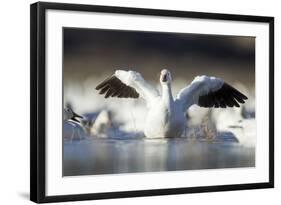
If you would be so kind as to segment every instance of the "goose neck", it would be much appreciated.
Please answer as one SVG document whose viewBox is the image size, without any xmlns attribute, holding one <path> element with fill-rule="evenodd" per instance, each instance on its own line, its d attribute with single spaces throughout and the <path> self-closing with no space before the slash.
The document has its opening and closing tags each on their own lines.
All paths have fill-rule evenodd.
<svg viewBox="0 0 281 205">
<path fill-rule="evenodd" d="M 173 103 L 173 99 L 172 90 L 170 84 L 165 84 L 163 85 L 162 86 L 162 99 L 166 105 L 171 105 Z"/>
</svg>

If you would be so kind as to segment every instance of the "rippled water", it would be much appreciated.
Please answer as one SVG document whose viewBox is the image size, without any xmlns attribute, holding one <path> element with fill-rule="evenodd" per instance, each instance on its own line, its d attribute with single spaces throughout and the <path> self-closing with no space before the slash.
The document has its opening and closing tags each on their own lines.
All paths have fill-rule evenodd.
<svg viewBox="0 0 281 205">
<path fill-rule="evenodd" d="M 168 139 L 118 139 L 110 139 L 88 138 L 81 140 L 75 140 L 71 142 L 66 140 L 64 141 L 63 172 L 64 176 L 107 174 L 123 173 L 142 172 L 169 171 L 184 170 L 206 169 L 225 168 L 250 167 L 255 166 L 255 148 L 245 147 L 236 142 L 228 141 L 199 141 L 186 138 Z"/>
</svg>

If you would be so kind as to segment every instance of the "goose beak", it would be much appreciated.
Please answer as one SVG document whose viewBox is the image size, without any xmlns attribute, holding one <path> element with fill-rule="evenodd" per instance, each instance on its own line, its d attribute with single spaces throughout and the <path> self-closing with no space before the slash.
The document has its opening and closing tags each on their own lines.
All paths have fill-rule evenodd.
<svg viewBox="0 0 281 205">
<path fill-rule="evenodd" d="M 165 75 L 162 75 L 162 82 L 167 82 L 168 81 L 167 74 L 163 74 Z"/>
<path fill-rule="evenodd" d="M 83 117 L 74 112 L 73 111 L 73 115 L 71 119 L 72 120 L 76 122 L 80 122 L 77 118 L 83 119 Z"/>
<path fill-rule="evenodd" d="M 160 82 L 165 83 L 166 83 L 171 81 L 170 76 L 170 74 L 168 70 L 167 69 L 163 69 L 161 72 L 160 78 Z"/>
</svg>

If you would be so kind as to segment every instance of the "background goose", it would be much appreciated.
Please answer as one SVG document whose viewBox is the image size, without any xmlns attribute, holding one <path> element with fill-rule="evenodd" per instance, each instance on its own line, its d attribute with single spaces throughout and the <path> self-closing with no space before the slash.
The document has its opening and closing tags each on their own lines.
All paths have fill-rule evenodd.
<svg viewBox="0 0 281 205">
<path fill-rule="evenodd" d="M 80 120 L 78 119 L 83 119 L 83 117 L 74 112 L 71 107 L 68 107 L 64 109 L 64 121 L 69 121 L 73 123 L 78 124 L 80 123 Z"/>
<path fill-rule="evenodd" d="M 110 112 L 106 110 L 102 110 L 102 111 L 98 113 L 94 119 L 84 116 L 83 117 L 74 112 L 72 108 L 68 107 L 64 109 L 64 121 L 68 122 L 72 125 L 73 129 L 73 131 L 71 135 L 71 141 L 74 137 L 76 128 L 77 128 L 77 132 L 80 140 L 82 138 L 79 130 L 82 129 L 86 135 L 91 136 L 105 136 L 108 130 L 112 125 L 112 119 L 111 114 Z"/>
<path fill-rule="evenodd" d="M 82 121 L 83 117 L 74 112 L 70 106 L 67 106 L 64 110 L 64 121 L 70 123 L 72 127 L 72 133 L 70 137 L 71 142 L 74 138 L 75 136 L 75 132 L 77 129 L 77 133 L 80 140 L 81 139 L 81 135 L 79 129 L 80 127 L 83 128 L 81 124 L 81 119 Z"/>
<path fill-rule="evenodd" d="M 90 136 L 97 136 L 101 137 L 107 136 L 108 131 L 112 126 L 112 117 L 111 113 L 107 110 L 103 110 L 101 111 L 93 117 L 92 118 L 84 117 L 84 118 L 81 122 L 85 132 Z"/>
<path fill-rule="evenodd" d="M 233 133 L 241 145 L 247 146 L 250 147 L 255 147 L 256 141 L 256 133 L 255 135 L 256 127 L 256 122 L 254 118 L 244 118 L 242 114 L 243 113 L 242 111 L 246 108 L 240 107 L 238 108 L 227 109 L 221 110 L 213 110 L 211 114 L 212 121 L 213 121 L 216 126 L 216 129 L 220 132 L 228 132 Z"/>
<path fill-rule="evenodd" d="M 143 78 L 140 73 L 133 71 L 116 70 L 114 74 L 96 86 L 96 89 L 100 91 L 99 94 L 104 94 L 105 98 L 111 97 L 128 98 L 143 98 L 146 102 L 148 110 L 144 132 L 147 138 L 180 137 L 185 129 L 186 122 L 185 113 L 191 105 L 197 104 L 198 106 L 205 107 L 225 108 L 228 107 L 239 107 L 239 103 L 243 103 L 248 98 L 237 90 L 219 78 L 214 77 L 202 76 L 197 77 L 187 86 L 180 91 L 174 99 L 171 87 L 172 79 L 171 74 L 167 69 L 163 69 L 160 76 L 161 93 L 154 87 L 147 83 Z"/>
</svg>

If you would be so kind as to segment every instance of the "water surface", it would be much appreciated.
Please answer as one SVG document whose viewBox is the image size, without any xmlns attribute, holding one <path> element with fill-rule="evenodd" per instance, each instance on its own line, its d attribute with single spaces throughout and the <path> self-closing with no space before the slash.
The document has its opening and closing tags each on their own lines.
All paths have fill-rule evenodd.
<svg viewBox="0 0 281 205">
<path fill-rule="evenodd" d="M 172 171 L 181 170 L 211 169 L 222 168 L 255 167 L 255 148 L 245 147 L 236 142 L 226 140 L 222 141 L 194 140 L 186 138 L 168 139 L 147 139 L 143 138 L 139 139 L 111 139 L 87 138 L 82 140 L 64 141 L 63 166 L 63 175 L 66 176 L 125 173 L 144 172 Z"/>
</svg>

